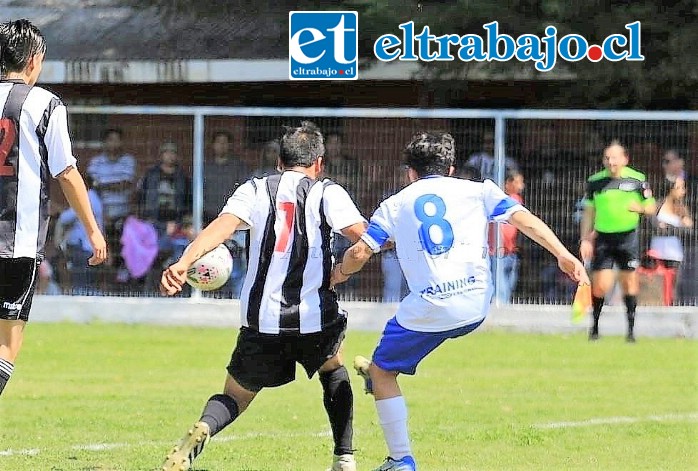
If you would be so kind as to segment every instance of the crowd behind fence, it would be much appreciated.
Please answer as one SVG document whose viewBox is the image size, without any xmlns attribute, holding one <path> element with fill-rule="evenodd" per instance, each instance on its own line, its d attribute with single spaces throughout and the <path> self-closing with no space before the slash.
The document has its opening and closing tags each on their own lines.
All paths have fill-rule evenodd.
<svg viewBox="0 0 698 471">
<path fill-rule="evenodd" d="M 588 176 L 601 169 L 604 144 L 617 137 L 628 147 L 631 166 L 646 174 L 660 206 L 678 180 L 687 183 L 686 196 L 681 200 L 689 216 L 695 219 L 698 190 L 698 112 L 627 112 L 291 108 L 128 107 L 70 107 L 74 151 L 81 169 L 93 183 L 92 196 L 99 201 L 112 256 L 104 267 L 86 269 L 86 247 L 81 246 L 74 222 L 55 188 L 51 236 L 39 290 L 44 293 L 134 296 L 155 296 L 161 269 L 177 257 L 195 234 L 216 215 L 236 186 L 253 176 L 259 177 L 277 172 L 278 141 L 283 125 L 295 125 L 307 118 L 319 124 L 326 137 L 326 176 L 344 185 L 367 218 L 382 199 L 400 190 L 407 183 L 400 152 L 417 130 L 449 130 L 456 140 L 457 175 L 463 178 L 490 178 L 505 189 L 507 176 L 521 174 L 519 189 L 525 205 L 549 223 L 569 249 L 577 252 L 583 193 Z M 504 242 L 505 229 L 495 229 L 497 290 L 515 280 L 512 294 L 500 298 L 500 302 L 569 304 L 575 288 L 557 269 L 554 258 L 519 235 L 514 253 Z M 694 220 L 676 235 L 684 253 L 680 261 L 667 267 L 651 249 L 661 231 L 655 218 L 646 218 L 641 230 L 643 297 L 644 303 L 695 305 L 698 288 L 698 236 Z M 406 290 L 395 254 L 389 251 L 371 262 L 365 271 L 338 290 L 343 299 L 397 302 Z M 221 290 L 206 296 L 238 297 L 246 266 L 247 236 L 241 231 L 228 243 L 236 261 L 231 281 Z M 668 268 L 675 277 L 673 299 L 666 300 L 662 284 Z M 334 250 L 338 257 L 347 246 L 347 242 L 337 235 Z"/>
</svg>

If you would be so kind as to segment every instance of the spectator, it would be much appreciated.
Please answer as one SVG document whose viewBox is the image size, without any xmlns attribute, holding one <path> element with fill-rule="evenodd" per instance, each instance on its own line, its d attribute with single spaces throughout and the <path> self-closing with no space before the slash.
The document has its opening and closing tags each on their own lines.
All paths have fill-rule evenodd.
<svg viewBox="0 0 698 471">
<path fill-rule="evenodd" d="M 167 226 L 180 224 L 185 214 L 191 213 L 192 206 L 191 187 L 190 181 L 179 165 L 178 148 L 174 142 L 164 142 L 159 149 L 159 163 L 148 170 L 138 183 L 137 188 L 136 200 L 138 209 L 138 216 L 145 222 L 149 222 L 155 227 L 160 245 L 165 243 L 164 239 L 168 239 Z M 153 264 L 152 268 L 141 281 L 146 291 L 156 291 L 162 265 L 169 255 L 160 251 Z"/>
<path fill-rule="evenodd" d="M 682 179 L 686 190 L 685 203 L 688 208 L 695 208 L 698 201 L 698 179 L 688 173 L 685 169 L 685 160 L 677 150 L 671 149 L 665 152 L 662 163 L 664 178 L 660 187 L 662 194 L 668 194 L 678 179 Z M 698 296 L 698 241 L 694 238 L 688 238 L 683 245 L 684 253 L 683 262 L 681 266 L 681 274 L 678 281 L 679 285 L 678 293 L 679 301 L 687 304 L 694 303 Z"/>
<path fill-rule="evenodd" d="M 251 173 L 247 165 L 240 159 L 231 154 L 232 134 L 226 131 L 217 131 L 214 135 L 212 143 L 212 157 L 206 160 L 203 171 L 204 177 L 204 218 L 206 224 L 215 219 L 226 202 L 229 195 L 242 183 L 248 179 Z"/>
<path fill-rule="evenodd" d="M 483 141 L 481 151 L 472 155 L 468 160 L 467 165 L 474 168 L 478 171 L 478 179 L 483 180 L 488 179 L 496 181 L 495 168 L 494 145 L 494 134 L 490 131 L 485 131 L 483 135 Z M 511 169 L 518 170 L 519 166 L 513 159 L 505 156 L 505 164 L 507 169 Z"/>
<path fill-rule="evenodd" d="M 662 262 L 665 267 L 679 269 L 684 259 L 684 245 L 682 239 L 692 230 L 693 220 L 685 202 L 686 189 L 684 180 L 680 178 L 675 181 L 673 187 L 665 197 L 657 214 L 653 219 L 653 234 L 650 245 L 650 253 L 652 257 Z M 678 278 L 682 278 L 680 273 Z"/>
<path fill-rule="evenodd" d="M 334 132 L 326 134 L 325 143 L 325 163 L 324 172 L 326 176 L 344 187 L 355 203 L 359 197 L 361 178 L 361 169 L 358 160 L 344 152 L 342 136 L 338 133 Z M 340 234 L 335 234 L 332 246 L 332 252 L 335 260 L 341 260 L 346 250 L 351 246 L 351 242 Z M 355 276 L 344 284 L 337 287 L 338 292 L 344 299 L 354 299 L 359 284 Z"/>
<path fill-rule="evenodd" d="M 74 208 L 70 207 L 60 214 L 57 223 L 55 243 L 59 245 L 65 256 L 67 269 L 73 294 L 86 295 L 95 293 L 95 267 L 88 267 L 88 260 L 93 252 L 86 229 L 80 221 Z M 101 231 L 104 227 L 103 206 L 100 198 L 94 187 L 91 176 L 86 176 L 85 181 L 88 191 L 88 197 L 96 221 Z"/>
<path fill-rule="evenodd" d="M 212 147 L 213 153 L 212 158 L 207 160 L 204 166 L 204 214 L 205 224 L 209 223 L 217 217 L 229 197 L 236 188 L 250 177 L 251 173 L 247 165 L 240 159 L 233 156 L 231 151 L 232 135 L 226 131 L 217 131 L 213 137 Z M 244 277 L 247 267 L 247 231 L 238 231 L 225 243 L 233 256 L 234 264 L 232 273 L 228 283 L 220 290 L 213 292 L 214 296 L 239 298 Z"/>
<path fill-rule="evenodd" d="M 164 142 L 159 149 L 159 163 L 147 171 L 137 186 L 137 202 L 139 214 L 143 219 L 152 221 L 160 234 L 164 234 L 167 222 L 182 222 L 183 215 L 191 213 L 192 202 L 190 181 L 178 164 L 178 148 L 176 144 L 171 142 Z"/>
<path fill-rule="evenodd" d="M 128 216 L 133 187 L 136 177 L 136 165 L 134 157 L 123 150 L 123 132 L 119 129 L 108 129 L 103 134 L 103 152 L 91 159 L 87 169 L 87 174 L 93 179 L 94 185 L 102 201 L 104 218 L 105 235 L 112 254 L 116 256 L 112 259 L 111 264 L 117 271 L 117 281 L 124 282 L 128 279 L 128 275 L 123 266 L 123 261 L 118 255 L 120 251 L 120 242 L 123 220 Z"/>
<path fill-rule="evenodd" d="M 253 172 L 252 176 L 256 178 L 261 178 L 279 173 L 279 164 L 280 146 L 278 140 L 273 140 L 268 142 L 263 146 L 259 161 L 257 165 L 257 169 Z"/>
<path fill-rule="evenodd" d="M 496 288 L 497 301 L 501 304 L 510 304 L 518 279 L 519 262 L 517 238 L 518 232 L 517 228 L 507 223 L 500 224 L 502 246 L 498 247 L 496 236 L 496 223 L 489 223 L 489 252 L 494 262 L 491 266 Z M 508 169 L 506 176 L 504 189 L 506 194 L 518 203 L 523 205 L 521 194 L 525 187 L 523 175 L 518 170 Z M 499 264 L 500 272 L 497 277 L 497 268 Z"/>
</svg>

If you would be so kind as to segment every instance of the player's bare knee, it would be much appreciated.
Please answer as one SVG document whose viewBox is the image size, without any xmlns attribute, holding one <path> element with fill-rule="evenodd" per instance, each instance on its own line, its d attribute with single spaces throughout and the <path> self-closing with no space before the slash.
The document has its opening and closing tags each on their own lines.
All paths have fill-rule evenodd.
<svg viewBox="0 0 698 471">
<path fill-rule="evenodd" d="M 343 360 L 341 355 L 342 354 L 338 353 L 329 359 L 317 370 L 321 373 L 333 371 L 343 366 Z"/>
<path fill-rule="evenodd" d="M 394 380 L 397 376 L 396 372 L 387 371 L 381 368 L 372 362 L 369 367 L 369 374 L 373 382 L 389 380 L 390 381 Z"/>
<path fill-rule="evenodd" d="M 241 385 L 232 377 L 228 374 L 223 392 L 234 400 L 237 404 L 240 413 L 242 413 L 250 404 L 257 394 L 257 392 L 251 391 L 245 388 Z"/>
</svg>

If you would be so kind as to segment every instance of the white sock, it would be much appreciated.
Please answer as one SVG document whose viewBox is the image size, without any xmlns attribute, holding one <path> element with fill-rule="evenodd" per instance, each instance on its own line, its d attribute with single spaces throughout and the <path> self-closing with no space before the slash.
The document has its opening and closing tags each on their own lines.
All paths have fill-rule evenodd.
<svg viewBox="0 0 698 471">
<path fill-rule="evenodd" d="M 401 459 L 406 456 L 412 455 L 408 433 L 407 422 L 408 415 L 405 401 L 402 395 L 388 399 L 378 400 L 375 401 L 380 424 L 383 430 L 390 457 L 397 460 Z"/>
</svg>

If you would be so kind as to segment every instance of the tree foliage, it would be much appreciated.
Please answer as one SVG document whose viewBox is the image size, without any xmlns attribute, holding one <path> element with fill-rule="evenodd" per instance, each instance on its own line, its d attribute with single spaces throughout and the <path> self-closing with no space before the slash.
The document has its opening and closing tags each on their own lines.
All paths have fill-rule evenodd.
<svg viewBox="0 0 698 471">
<path fill-rule="evenodd" d="M 573 74 L 576 78 L 554 96 L 545 97 L 542 105 L 626 108 L 698 108 L 698 95 L 695 91 L 698 81 L 698 4 L 696 0 L 388 0 L 342 0 L 328 6 L 329 2 L 317 0 L 197 0 L 122 0 L 132 6 L 158 8 L 164 15 L 187 14 L 202 16 L 219 16 L 232 13 L 259 14 L 274 12 L 280 15 L 290 10 L 326 10 L 331 9 L 356 10 L 360 12 L 360 54 L 370 62 L 373 58 L 373 44 L 378 37 L 386 33 L 399 34 L 398 24 L 414 19 L 416 32 L 428 24 L 433 34 L 485 34 L 482 25 L 497 19 L 501 32 L 515 36 L 526 33 L 543 36 L 546 25 L 555 25 L 558 30 L 558 38 L 569 33 L 581 34 L 592 43 L 600 43 L 607 35 L 616 33 L 627 34 L 624 25 L 638 20 L 642 23 L 641 50 L 646 59 L 642 62 L 591 62 L 585 59 L 575 63 L 558 63 L 557 69 Z M 465 63 L 457 60 L 449 63 L 421 63 L 422 75 L 433 80 L 465 78 L 474 67 L 491 74 L 523 69 L 532 77 L 543 79 L 560 77 L 552 72 L 536 72 L 532 63 Z"/>
</svg>

